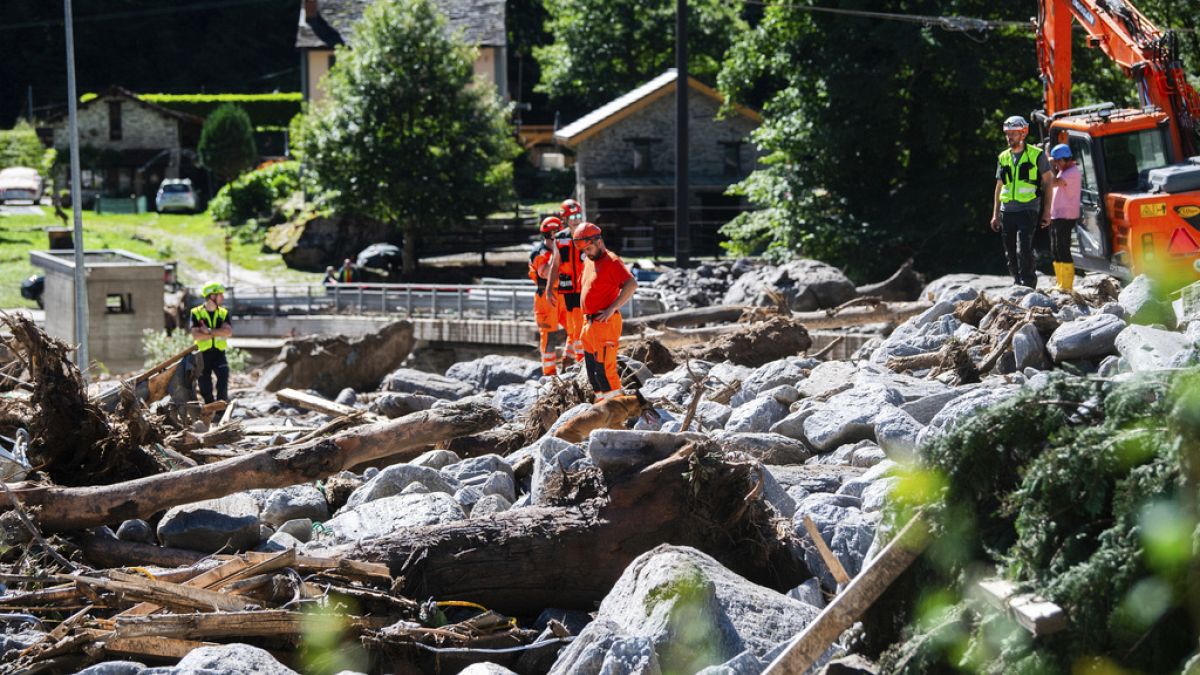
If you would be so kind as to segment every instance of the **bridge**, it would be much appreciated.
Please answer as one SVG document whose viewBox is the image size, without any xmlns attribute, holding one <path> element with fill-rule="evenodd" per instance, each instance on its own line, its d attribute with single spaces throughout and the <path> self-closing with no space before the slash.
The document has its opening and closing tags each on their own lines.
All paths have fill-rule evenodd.
<svg viewBox="0 0 1200 675">
<path fill-rule="evenodd" d="M 233 345 L 266 348 L 274 344 L 274 340 L 296 335 L 327 334 L 359 335 L 371 333 L 388 322 L 403 319 L 412 322 L 416 339 L 429 342 L 528 347 L 536 345 L 538 336 L 536 324 L 532 321 L 534 286 L 529 280 L 491 280 L 481 284 L 377 284 L 281 285 L 262 287 L 230 287 L 226 294 L 226 306 L 237 322 L 237 337 Z M 640 288 L 621 312 L 626 318 L 665 312 L 665 304 L 657 289 Z"/>
</svg>

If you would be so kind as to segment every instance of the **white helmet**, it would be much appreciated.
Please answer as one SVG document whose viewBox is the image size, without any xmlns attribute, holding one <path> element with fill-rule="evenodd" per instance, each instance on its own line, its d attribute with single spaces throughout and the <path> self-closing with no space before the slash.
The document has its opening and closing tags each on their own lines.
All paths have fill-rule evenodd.
<svg viewBox="0 0 1200 675">
<path fill-rule="evenodd" d="M 1023 116 L 1015 115 L 1007 118 L 1003 123 L 1003 128 L 1005 131 L 1026 129 L 1030 126 Z"/>
</svg>

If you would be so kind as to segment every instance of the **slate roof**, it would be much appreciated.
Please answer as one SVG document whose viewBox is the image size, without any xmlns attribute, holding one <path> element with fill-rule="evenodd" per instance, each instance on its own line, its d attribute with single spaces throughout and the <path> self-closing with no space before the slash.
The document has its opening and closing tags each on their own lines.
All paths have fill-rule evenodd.
<svg viewBox="0 0 1200 675">
<path fill-rule="evenodd" d="M 609 126 L 640 110 L 654 101 L 675 91 L 676 70 L 672 68 L 644 84 L 587 114 L 556 132 L 554 138 L 569 146 L 573 146 Z M 689 87 L 691 91 L 703 94 L 723 104 L 724 99 L 719 93 L 696 79 L 689 76 Z M 746 116 L 758 123 L 762 122 L 761 115 L 751 109 L 740 106 L 734 106 L 738 113 Z"/>
<path fill-rule="evenodd" d="M 360 19 L 373 0 L 318 0 L 319 14 L 312 20 L 308 21 L 301 7 L 295 47 L 303 49 L 330 49 L 337 45 L 352 42 L 354 23 Z M 506 45 L 505 19 L 505 0 L 433 0 L 435 5 L 448 20 L 452 32 L 461 31 L 467 42 L 487 47 L 502 47 Z"/>
<path fill-rule="evenodd" d="M 125 88 L 118 86 L 111 86 L 105 90 L 87 101 L 78 104 L 77 110 L 81 110 L 103 100 L 110 100 L 114 98 L 123 98 L 131 101 L 143 107 L 165 116 L 175 118 L 181 122 L 195 126 L 200 126 L 204 124 L 205 118 L 165 107 L 142 99 L 135 93 Z M 69 112 L 65 104 L 61 109 L 45 116 L 39 120 L 39 124 L 51 125 L 64 119 L 68 116 Z"/>
</svg>

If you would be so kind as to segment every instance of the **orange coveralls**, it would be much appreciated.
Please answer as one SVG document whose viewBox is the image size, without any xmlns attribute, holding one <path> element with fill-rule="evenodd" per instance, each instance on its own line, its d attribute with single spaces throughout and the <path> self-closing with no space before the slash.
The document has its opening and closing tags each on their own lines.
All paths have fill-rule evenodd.
<svg viewBox="0 0 1200 675">
<path fill-rule="evenodd" d="M 538 270 L 541 266 L 549 264 L 552 252 L 542 243 L 538 243 L 530 254 L 529 275 L 535 282 L 537 289 L 534 300 L 534 315 L 539 331 L 539 346 L 541 354 L 543 375 L 557 375 L 557 349 L 559 344 L 563 342 L 565 336 L 562 330 L 559 315 L 564 303 L 562 298 L 556 298 L 556 306 L 551 306 L 546 297 L 547 280 L 538 275 Z"/>
<path fill-rule="evenodd" d="M 593 318 L 607 308 L 618 298 L 621 288 L 632 276 L 619 257 L 610 251 L 606 251 L 597 260 L 585 259 L 581 282 L 581 298 L 585 322 L 582 333 L 585 367 L 598 402 L 622 393 L 617 364 L 618 345 L 622 330 L 622 318 L 619 311 L 613 313 L 609 320 L 603 321 Z"/>
<path fill-rule="evenodd" d="M 559 313 L 559 322 L 566 330 L 567 337 L 564 349 L 564 360 L 569 361 L 583 361 L 584 351 L 581 336 L 584 324 L 583 311 L 581 305 L 581 294 L 582 253 L 575 248 L 571 240 L 569 230 L 565 230 L 557 235 L 556 242 L 559 248 L 559 279 L 557 294 L 561 301 L 556 303 Z"/>
</svg>

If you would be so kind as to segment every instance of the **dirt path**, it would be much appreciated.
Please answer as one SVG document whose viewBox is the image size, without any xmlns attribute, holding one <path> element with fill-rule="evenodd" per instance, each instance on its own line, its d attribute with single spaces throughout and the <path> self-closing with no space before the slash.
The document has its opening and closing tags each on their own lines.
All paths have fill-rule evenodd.
<svg viewBox="0 0 1200 675">
<path fill-rule="evenodd" d="M 191 256 L 201 258 L 211 265 L 211 270 L 201 270 L 181 260 L 179 264 L 184 277 L 196 284 L 211 276 L 235 286 L 246 287 L 267 287 L 289 282 L 289 279 L 281 279 L 277 275 L 250 270 L 233 263 L 229 265 L 230 279 L 226 279 L 226 261 L 224 250 L 212 250 L 201 241 L 194 238 L 163 232 L 175 250 L 187 250 Z"/>
</svg>

